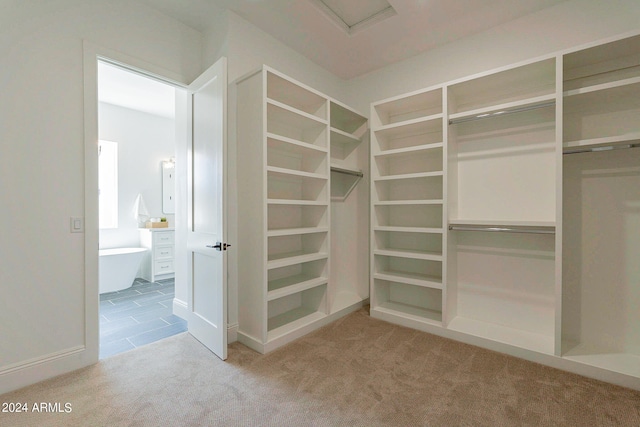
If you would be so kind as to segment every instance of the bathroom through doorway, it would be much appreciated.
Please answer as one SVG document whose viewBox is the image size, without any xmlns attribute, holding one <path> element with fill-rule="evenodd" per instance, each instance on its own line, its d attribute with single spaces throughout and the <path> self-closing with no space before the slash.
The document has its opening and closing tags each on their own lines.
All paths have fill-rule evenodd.
<svg viewBox="0 0 640 427">
<path fill-rule="evenodd" d="M 99 314 L 100 346 L 99 355 L 101 359 L 187 331 L 187 321 L 172 312 L 175 293 L 175 210 L 176 106 L 176 91 L 185 91 L 169 84 L 105 61 L 98 61 L 98 125 L 99 147 L 98 153 L 99 217 L 99 285 L 100 301 Z"/>
</svg>

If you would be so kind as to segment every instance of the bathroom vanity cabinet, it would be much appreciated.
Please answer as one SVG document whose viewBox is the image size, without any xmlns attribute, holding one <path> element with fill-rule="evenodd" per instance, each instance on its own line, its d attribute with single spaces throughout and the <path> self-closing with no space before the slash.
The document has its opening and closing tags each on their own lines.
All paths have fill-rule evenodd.
<svg viewBox="0 0 640 427">
<path fill-rule="evenodd" d="M 140 229 L 140 242 L 141 246 L 148 249 L 142 262 L 140 268 L 140 277 L 152 282 L 164 279 L 174 278 L 174 249 L 175 233 L 173 229 Z"/>
</svg>

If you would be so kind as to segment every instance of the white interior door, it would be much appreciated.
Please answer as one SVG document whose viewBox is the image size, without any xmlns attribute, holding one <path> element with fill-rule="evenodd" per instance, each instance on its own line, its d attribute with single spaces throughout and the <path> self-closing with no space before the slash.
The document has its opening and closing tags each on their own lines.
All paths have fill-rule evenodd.
<svg viewBox="0 0 640 427">
<path fill-rule="evenodd" d="M 227 67 L 226 58 L 221 58 L 190 85 L 189 90 L 191 113 L 191 134 L 188 157 L 188 227 L 187 248 L 189 259 L 189 311 L 188 328 L 190 333 L 223 360 L 227 358 L 227 276 L 225 199 L 226 177 L 226 98 L 227 82 L 226 73 Z"/>
</svg>

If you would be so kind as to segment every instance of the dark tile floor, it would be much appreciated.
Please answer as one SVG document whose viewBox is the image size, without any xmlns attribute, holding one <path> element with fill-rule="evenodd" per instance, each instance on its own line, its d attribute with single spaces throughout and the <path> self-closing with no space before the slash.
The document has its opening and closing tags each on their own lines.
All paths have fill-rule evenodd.
<svg viewBox="0 0 640 427">
<path fill-rule="evenodd" d="M 172 314 L 172 306 L 174 295 L 174 279 L 168 279 L 152 283 L 138 277 L 130 288 L 121 291 L 101 294 L 100 299 L 100 359 L 104 358 L 154 342 L 188 330 L 186 321 Z"/>
</svg>

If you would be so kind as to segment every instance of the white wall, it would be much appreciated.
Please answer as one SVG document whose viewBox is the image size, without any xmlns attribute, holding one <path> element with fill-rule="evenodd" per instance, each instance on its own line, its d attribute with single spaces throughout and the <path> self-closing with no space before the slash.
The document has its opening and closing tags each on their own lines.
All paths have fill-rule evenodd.
<svg viewBox="0 0 640 427">
<path fill-rule="evenodd" d="M 145 6 L 125 0 L 61 0 L 20 2 L 3 0 L 0 4 L 0 87 L 0 144 L 4 161 L 0 173 L 0 187 L 2 235 L 0 242 L 0 299 L 3 303 L 0 318 L 0 393 L 95 362 L 98 353 L 87 350 L 85 323 L 85 234 L 70 234 L 70 216 L 83 216 L 85 207 L 83 77 L 83 40 L 117 51 L 170 71 L 186 83 L 200 72 L 201 34 Z M 86 232 L 98 234 L 96 220 L 94 229 Z"/>
<path fill-rule="evenodd" d="M 140 246 L 138 224 L 132 213 L 137 194 L 141 194 L 151 217 L 166 217 L 170 227 L 175 227 L 175 215 L 164 214 L 162 208 L 162 163 L 175 155 L 175 123 L 173 118 L 163 117 L 129 109 L 106 103 L 99 103 L 99 139 L 118 142 L 118 229 L 101 229 L 99 235 L 99 248 L 130 247 Z"/>
<path fill-rule="evenodd" d="M 422 54 L 353 79 L 347 85 L 351 106 L 369 112 L 369 103 L 415 90 L 438 84 L 496 68 L 620 34 L 640 28 L 640 0 L 570 0 L 472 36 L 459 40 Z"/>
</svg>

